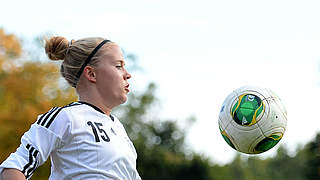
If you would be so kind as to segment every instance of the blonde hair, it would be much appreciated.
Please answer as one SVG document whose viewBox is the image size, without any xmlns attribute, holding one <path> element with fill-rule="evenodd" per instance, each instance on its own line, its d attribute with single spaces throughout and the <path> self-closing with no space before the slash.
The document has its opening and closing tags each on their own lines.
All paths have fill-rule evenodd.
<svg viewBox="0 0 320 180">
<path fill-rule="evenodd" d="M 96 37 L 85 38 L 77 40 L 71 40 L 70 42 L 64 37 L 59 36 L 55 36 L 46 40 L 45 45 L 45 51 L 47 55 L 50 59 L 54 61 L 59 60 L 63 60 L 63 63 L 61 65 L 60 72 L 61 74 L 71 86 L 75 88 L 78 82 L 79 78 L 77 77 L 77 73 L 79 73 L 81 67 L 91 53 L 97 46 L 100 43 L 104 40 L 104 38 Z M 99 53 L 96 53 L 91 59 L 88 65 L 95 65 L 98 61 Z"/>
</svg>

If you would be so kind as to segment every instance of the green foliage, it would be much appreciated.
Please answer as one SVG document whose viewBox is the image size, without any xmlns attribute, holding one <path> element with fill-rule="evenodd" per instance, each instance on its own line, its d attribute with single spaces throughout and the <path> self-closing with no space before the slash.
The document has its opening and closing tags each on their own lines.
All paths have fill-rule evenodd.
<svg viewBox="0 0 320 180">
<path fill-rule="evenodd" d="M 270 178 L 282 179 L 287 178 L 293 180 L 302 180 L 306 179 L 303 176 L 303 171 L 304 159 L 300 159 L 300 161 L 298 158 L 289 156 L 287 149 L 286 149 L 282 146 L 278 149 L 277 156 L 274 158 L 269 160 L 269 161 L 266 168 L 267 168 L 267 174 L 269 174 Z"/>
<path fill-rule="evenodd" d="M 306 145 L 305 154 L 306 152 L 306 161 L 304 171 L 305 177 L 309 180 L 319 180 L 320 178 L 320 133 L 318 133 L 313 141 L 312 141 Z"/>
<path fill-rule="evenodd" d="M 155 98 L 155 84 L 150 83 L 144 92 L 131 94 L 127 103 L 116 110 L 116 112 L 123 123 L 136 148 L 138 154 L 137 167 L 142 179 L 146 180 L 181 179 L 195 179 L 202 180 L 213 179 L 210 175 L 210 171 L 211 167 L 208 160 L 204 159 L 198 155 L 188 156 L 184 153 L 185 145 L 185 131 L 182 131 L 177 124 L 177 122 L 172 120 L 163 120 L 159 119 L 148 112 L 150 110 L 154 107 L 157 102 L 157 98 Z M 156 114 L 154 110 L 151 111 Z"/>
</svg>

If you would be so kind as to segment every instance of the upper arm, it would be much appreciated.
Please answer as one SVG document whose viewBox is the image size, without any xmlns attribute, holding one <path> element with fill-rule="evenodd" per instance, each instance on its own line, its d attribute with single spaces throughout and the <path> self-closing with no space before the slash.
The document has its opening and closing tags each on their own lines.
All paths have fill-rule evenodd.
<svg viewBox="0 0 320 180">
<path fill-rule="evenodd" d="M 8 168 L 10 169 L 4 169 L 2 173 L 1 172 L 1 176 L 0 179 L 5 180 L 24 180 L 26 179 L 23 173 L 20 171 L 16 169 Z"/>
<path fill-rule="evenodd" d="M 63 137 L 67 135 L 69 130 L 68 117 L 60 109 L 59 113 L 57 108 L 56 110 L 52 110 L 45 114 L 39 116 L 37 120 L 26 133 L 22 136 L 20 145 L 17 149 L 15 153 L 11 153 L 9 157 L 0 165 L 0 174 L 3 169 L 8 168 L 13 168 L 18 171 L 24 175 L 26 179 L 29 179 L 38 166 L 42 165 L 48 158 L 52 152 L 59 148 L 63 145 Z"/>
</svg>

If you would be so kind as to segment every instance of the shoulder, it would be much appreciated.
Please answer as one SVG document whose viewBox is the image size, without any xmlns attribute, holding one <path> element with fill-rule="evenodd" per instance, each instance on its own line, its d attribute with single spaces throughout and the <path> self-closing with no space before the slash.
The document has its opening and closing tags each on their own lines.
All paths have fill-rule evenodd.
<svg viewBox="0 0 320 180">
<path fill-rule="evenodd" d="M 119 126 L 123 126 L 119 119 L 115 116 L 111 114 L 109 116 L 112 121 L 117 125 Z"/>
<path fill-rule="evenodd" d="M 74 112 L 78 110 L 78 108 L 76 108 L 81 106 L 78 106 L 82 104 L 75 102 L 62 107 L 54 107 L 45 113 L 38 116 L 37 121 L 33 124 L 38 128 L 46 129 L 49 131 L 61 137 L 72 126 L 73 116 L 72 114 L 76 114 L 76 112 Z"/>
<path fill-rule="evenodd" d="M 125 129 L 122 123 L 116 116 L 112 115 L 108 116 L 110 117 L 113 122 L 114 122 L 116 127 L 126 134 L 127 134 Z"/>
<path fill-rule="evenodd" d="M 50 109 L 50 110 L 43 114 L 39 115 L 37 120 L 36 123 L 37 124 L 46 128 L 49 128 L 56 119 L 64 119 L 64 120 L 68 119 L 68 114 L 75 110 L 70 107 L 73 107 L 78 105 L 82 105 L 77 103 L 72 103 L 62 107 L 54 107 Z"/>
</svg>

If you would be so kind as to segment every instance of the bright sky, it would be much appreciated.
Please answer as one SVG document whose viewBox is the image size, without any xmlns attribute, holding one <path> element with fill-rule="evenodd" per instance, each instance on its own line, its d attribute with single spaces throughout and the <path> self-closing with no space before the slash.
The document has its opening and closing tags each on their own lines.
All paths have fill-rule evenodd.
<svg viewBox="0 0 320 180">
<path fill-rule="evenodd" d="M 188 137 L 188 144 L 197 152 L 203 153 L 211 158 L 214 162 L 227 163 L 234 157 L 235 153 L 223 140 L 218 129 L 218 114 L 224 98 L 235 89 L 241 86 L 249 84 L 270 88 L 279 95 L 288 111 L 288 124 L 286 133 L 280 143 L 286 145 L 293 151 L 299 144 L 303 144 L 311 140 L 320 130 L 319 117 L 315 114 L 318 110 L 320 99 L 320 22 L 320 0 L 271 0 L 267 1 L 253 0 L 229 0 L 225 1 L 209 0 L 137 0 L 101 1 L 71 0 L 67 1 L 59 0 L 54 1 L 32 0 L 27 1 L 7 0 L 1 3 L 0 24 L 7 32 L 16 34 L 20 37 L 32 37 L 49 32 L 72 39 L 90 36 L 100 36 L 108 38 L 117 43 L 128 51 L 136 54 L 144 71 L 144 77 L 138 74 L 130 81 L 137 86 L 132 89 L 138 89 L 145 86 L 148 82 L 153 81 L 158 85 L 157 95 L 161 101 L 162 107 L 160 115 L 165 118 L 177 119 L 181 121 L 192 115 L 196 117 L 197 121 L 192 127 Z M 277 147 L 259 156 L 264 157 L 272 156 Z"/>
</svg>

